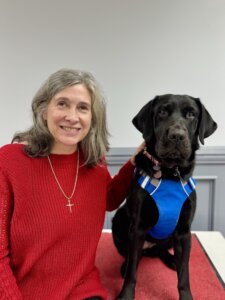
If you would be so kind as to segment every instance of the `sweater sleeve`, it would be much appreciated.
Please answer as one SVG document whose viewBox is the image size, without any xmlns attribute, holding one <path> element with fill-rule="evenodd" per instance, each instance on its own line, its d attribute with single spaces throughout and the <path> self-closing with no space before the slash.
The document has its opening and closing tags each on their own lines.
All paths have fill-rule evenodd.
<svg viewBox="0 0 225 300">
<path fill-rule="evenodd" d="M 9 300 L 21 300 L 22 296 L 20 292 L 16 283 L 16 280 L 10 267 L 9 248 L 9 235 L 10 219 L 12 208 L 12 194 L 11 189 L 6 177 L 0 166 L 0 299 Z"/>
<path fill-rule="evenodd" d="M 134 168 L 135 168 L 129 160 L 128 162 L 124 164 L 117 174 L 112 178 L 108 172 L 107 189 L 107 210 L 110 211 L 115 210 L 125 199 L 128 194 L 130 186 L 133 176 L 134 172 Z"/>
</svg>

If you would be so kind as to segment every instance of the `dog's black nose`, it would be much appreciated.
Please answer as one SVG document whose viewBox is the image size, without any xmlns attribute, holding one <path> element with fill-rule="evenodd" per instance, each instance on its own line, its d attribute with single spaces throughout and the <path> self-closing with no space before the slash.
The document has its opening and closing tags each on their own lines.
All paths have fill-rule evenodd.
<svg viewBox="0 0 225 300">
<path fill-rule="evenodd" d="M 168 138 L 171 142 L 176 143 L 181 142 L 185 140 L 186 134 L 185 130 L 181 128 L 171 128 L 170 130 L 169 128 L 168 134 Z"/>
</svg>

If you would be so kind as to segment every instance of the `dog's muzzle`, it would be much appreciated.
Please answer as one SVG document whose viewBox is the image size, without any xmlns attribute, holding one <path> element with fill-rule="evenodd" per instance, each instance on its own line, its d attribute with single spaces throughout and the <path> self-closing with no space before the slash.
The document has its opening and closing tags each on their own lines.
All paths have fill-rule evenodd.
<svg viewBox="0 0 225 300">
<path fill-rule="evenodd" d="M 183 161 L 185 161 L 190 157 L 191 153 L 191 140 L 190 142 L 188 131 L 185 125 L 179 123 L 173 123 L 166 129 L 161 134 L 160 138 L 157 139 L 156 145 L 155 147 L 157 155 L 161 161 L 167 162 L 171 165 L 178 165 L 183 164 Z"/>
<path fill-rule="evenodd" d="M 180 144 L 184 142 L 187 138 L 188 134 L 187 131 L 188 130 L 184 127 L 176 124 L 169 127 L 167 135 L 168 141 L 174 144 Z"/>
</svg>

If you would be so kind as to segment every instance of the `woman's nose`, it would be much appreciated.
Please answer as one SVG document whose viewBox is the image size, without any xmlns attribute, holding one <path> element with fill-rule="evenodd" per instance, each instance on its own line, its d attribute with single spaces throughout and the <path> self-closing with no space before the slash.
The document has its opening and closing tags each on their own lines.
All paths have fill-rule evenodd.
<svg viewBox="0 0 225 300">
<path fill-rule="evenodd" d="M 69 121 L 77 121 L 79 120 L 79 116 L 77 110 L 75 109 L 71 109 L 67 111 L 66 114 L 65 119 Z"/>
</svg>

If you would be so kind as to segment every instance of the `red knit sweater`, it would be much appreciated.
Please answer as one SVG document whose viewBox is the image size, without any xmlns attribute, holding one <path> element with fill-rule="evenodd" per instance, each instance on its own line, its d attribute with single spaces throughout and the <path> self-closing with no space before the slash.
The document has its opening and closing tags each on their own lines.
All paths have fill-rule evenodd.
<svg viewBox="0 0 225 300">
<path fill-rule="evenodd" d="M 106 293 L 100 281 L 98 271 L 95 266 L 95 257 L 96 249 L 101 233 L 106 209 L 113 210 L 121 203 L 127 194 L 133 173 L 134 168 L 130 162 L 126 163 L 116 176 L 112 179 L 105 165 L 99 165 L 92 168 L 82 167 L 83 159 L 81 153 L 79 173 L 76 190 L 72 200 L 74 204 L 71 214 L 67 205 L 67 201 L 62 194 L 53 176 L 47 158 L 30 158 L 23 151 L 23 145 L 14 144 L 5 146 L 0 149 L 0 299 L 16 300 L 20 299 L 31 300 L 79 300 L 96 295 L 106 299 Z M 54 154 L 50 156 L 56 174 L 66 194 L 70 195 L 73 187 L 76 170 L 77 154 L 65 155 L 58 155 Z"/>
</svg>

